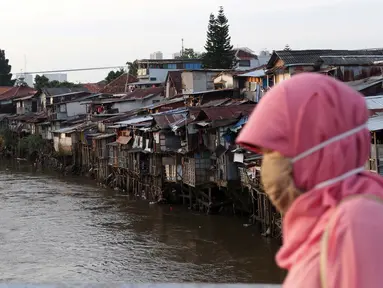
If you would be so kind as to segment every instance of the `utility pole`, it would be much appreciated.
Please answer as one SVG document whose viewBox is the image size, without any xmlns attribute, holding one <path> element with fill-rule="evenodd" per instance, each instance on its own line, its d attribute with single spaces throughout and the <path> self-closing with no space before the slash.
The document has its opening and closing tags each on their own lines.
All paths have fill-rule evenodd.
<svg viewBox="0 0 383 288">
<path fill-rule="evenodd" d="M 181 41 L 182 39 L 182 46 L 181 53 L 181 57 L 183 57 L 184 51 L 184 40 L 182 37 Z"/>
</svg>

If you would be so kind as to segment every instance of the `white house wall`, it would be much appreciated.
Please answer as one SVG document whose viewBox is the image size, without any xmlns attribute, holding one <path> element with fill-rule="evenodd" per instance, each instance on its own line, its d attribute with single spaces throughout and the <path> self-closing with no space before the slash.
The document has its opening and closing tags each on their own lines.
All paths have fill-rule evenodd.
<svg viewBox="0 0 383 288">
<path fill-rule="evenodd" d="M 183 89 L 183 93 L 192 93 L 194 92 L 193 81 L 193 72 L 182 72 L 181 76 L 182 78 L 182 82 L 184 86 Z"/>
<path fill-rule="evenodd" d="M 86 105 L 80 105 L 80 102 L 71 102 L 66 104 L 67 115 L 68 117 L 72 117 L 77 115 L 86 114 Z"/>
<path fill-rule="evenodd" d="M 236 88 L 238 87 L 234 87 L 234 83 L 233 76 L 231 75 L 226 74 L 222 74 L 214 79 L 214 83 L 217 84 L 221 82 L 222 80 L 225 81 L 224 88 Z"/>
<path fill-rule="evenodd" d="M 246 70 L 247 70 L 259 67 L 260 66 L 265 64 L 261 64 L 261 62 L 257 59 L 251 59 L 250 62 L 250 66 L 248 66 L 240 67 L 238 63 L 236 69 L 237 70 L 241 70 L 239 71 Z"/>
<path fill-rule="evenodd" d="M 212 90 L 214 90 L 214 78 L 217 74 L 217 72 L 195 71 L 184 71 L 186 72 L 182 72 L 182 82 L 184 86 L 183 88 L 183 92 L 186 93 L 195 93 L 203 91 Z"/>
<path fill-rule="evenodd" d="M 122 113 L 147 106 L 158 102 L 158 100 L 162 101 L 165 97 L 158 95 L 157 96 L 148 98 L 143 100 L 130 101 L 124 102 L 117 102 L 112 105 L 113 110 L 114 109 L 118 109 L 119 113 Z"/>
</svg>

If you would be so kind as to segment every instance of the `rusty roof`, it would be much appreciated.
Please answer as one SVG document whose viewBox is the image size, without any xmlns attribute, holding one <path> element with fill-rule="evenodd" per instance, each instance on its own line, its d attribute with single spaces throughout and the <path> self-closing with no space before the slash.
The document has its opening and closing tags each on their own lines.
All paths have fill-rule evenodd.
<svg viewBox="0 0 383 288">
<path fill-rule="evenodd" d="M 0 100 L 11 100 L 15 98 L 18 98 L 33 95 L 36 93 L 36 90 L 27 86 L 19 86 L 15 87 L 10 88 L 12 89 L 7 90 L 1 94 L 0 95 Z"/>
<path fill-rule="evenodd" d="M 89 92 L 94 93 L 98 93 L 103 89 L 105 85 L 102 85 L 98 83 L 86 83 L 81 85 L 86 88 Z"/>
<path fill-rule="evenodd" d="M 245 104 L 243 105 L 228 106 L 214 107 L 202 108 L 202 110 L 210 121 L 222 120 L 227 119 L 231 119 L 238 118 L 242 116 L 250 115 L 253 110 L 255 106 L 254 104 Z"/>
<path fill-rule="evenodd" d="M 175 71 L 170 71 L 169 70 L 167 78 L 168 77 L 175 88 L 178 94 L 182 92 L 182 71 L 177 70 Z"/>
<path fill-rule="evenodd" d="M 161 94 L 163 95 L 164 91 L 164 88 L 162 87 L 149 87 L 151 88 L 140 89 L 138 88 L 134 90 L 134 91 L 127 94 L 127 95 L 122 97 L 122 99 L 143 99 L 147 97 L 154 96 Z"/>
<path fill-rule="evenodd" d="M 0 95 L 5 92 L 13 88 L 13 86 L 0 86 Z"/>
<path fill-rule="evenodd" d="M 153 115 L 154 120 L 160 129 L 166 129 L 170 128 L 170 125 L 185 118 L 186 117 L 186 113 L 184 114 L 167 114 L 157 115 Z"/>
<path fill-rule="evenodd" d="M 128 144 L 131 141 L 132 137 L 130 136 L 119 136 L 117 140 L 115 141 L 118 143 L 124 145 Z"/>
<path fill-rule="evenodd" d="M 129 83 L 137 82 L 138 80 L 137 78 L 127 73 L 125 73 L 120 76 L 114 80 L 112 81 L 99 91 L 102 93 L 111 94 L 117 94 L 126 93 L 126 84 Z"/>
</svg>

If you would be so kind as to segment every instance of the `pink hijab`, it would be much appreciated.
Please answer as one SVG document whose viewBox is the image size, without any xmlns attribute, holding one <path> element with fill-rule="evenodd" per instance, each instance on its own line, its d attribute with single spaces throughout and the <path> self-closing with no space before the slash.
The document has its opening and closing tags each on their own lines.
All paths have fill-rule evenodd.
<svg viewBox="0 0 383 288">
<path fill-rule="evenodd" d="M 255 152 L 259 146 L 277 151 L 287 157 L 293 157 L 325 141 L 330 138 L 362 125 L 367 122 L 369 113 L 362 95 L 352 89 L 345 84 L 327 76 L 313 73 L 303 73 L 283 82 L 272 89 L 264 96 L 252 114 L 248 122 L 241 132 L 237 139 L 237 143 Z M 313 190 L 314 185 L 339 176 L 351 170 L 363 166 L 369 158 L 370 146 L 370 134 L 366 128 L 361 131 L 335 142 L 293 164 L 294 180 L 297 187 L 301 190 L 306 192 L 296 199 L 284 217 L 283 224 L 284 243 L 277 255 L 276 260 L 280 267 L 290 270 L 300 262 L 308 262 L 308 254 L 316 264 L 319 253 L 319 241 L 328 221 L 330 214 L 341 200 L 347 196 L 355 194 L 374 194 L 383 198 L 383 178 L 373 173 L 365 171 L 332 185 L 322 188 Z M 344 249 L 351 249 L 343 252 L 352 257 L 355 243 L 350 240 L 352 244 L 344 245 Z M 339 277 L 331 271 L 332 283 L 339 283 Z M 304 265 L 295 274 L 302 274 L 309 265 Z M 301 287 L 295 278 L 295 283 L 284 287 Z M 337 254 L 334 265 L 341 264 L 336 262 L 342 257 Z M 359 287 L 350 284 L 346 287 Z M 380 233 L 383 240 L 383 228 Z M 318 287 L 309 281 L 313 286 L 305 287 Z M 342 263 L 346 266 L 352 263 Z"/>
</svg>

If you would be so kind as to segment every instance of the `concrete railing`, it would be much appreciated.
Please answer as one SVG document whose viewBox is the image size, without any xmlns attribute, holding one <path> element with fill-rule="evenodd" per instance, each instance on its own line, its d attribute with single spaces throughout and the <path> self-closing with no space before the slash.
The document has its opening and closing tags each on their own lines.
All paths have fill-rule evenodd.
<svg viewBox="0 0 383 288">
<path fill-rule="evenodd" d="M 101 283 L 93 284 L 64 283 L 54 284 L 44 284 L 40 285 L 36 284 L 8 284 L 4 283 L 0 284 L 0 288 L 62 288 L 67 287 L 90 288 L 97 287 L 131 288 L 175 288 L 179 287 L 186 288 L 281 288 L 281 285 L 265 284 L 188 284 L 184 283 L 164 284 L 109 284 L 99 284 Z"/>
</svg>

